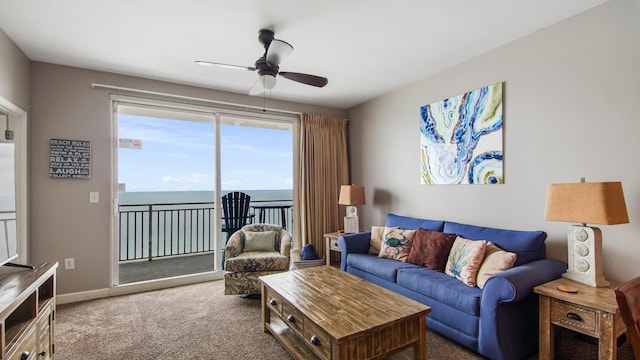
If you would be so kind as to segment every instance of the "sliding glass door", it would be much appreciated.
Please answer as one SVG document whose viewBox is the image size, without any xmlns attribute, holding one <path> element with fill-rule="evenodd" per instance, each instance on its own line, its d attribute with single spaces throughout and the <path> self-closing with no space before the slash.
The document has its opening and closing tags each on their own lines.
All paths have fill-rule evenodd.
<svg viewBox="0 0 640 360">
<path fill-rule="evenodd" d="M 213 114 L 131 105 L 121 105 L 118 109 L 118 254 L 119 284 L 138 282 L 214 271 L 215 235 L 214 207 L 215 171 L 215 123 Z"/>
<path fill-rule="evenodd" d="M 227 114 L 204 107 L 184 107 L 174 104 L 121 102 L 114 105 L 118 146 L 114 169 L 117 174 L 118 191 L 114 204 L 114 214 L 117 224 L 114 241 L 118 245 L 114 262 L 114 284 L 126 284 L 216 271 L 221 268 L 222 250 L 226 241 L 226 234 L 222 231 L 224 220 L 220 206 L 220 197 L 231 191 L 243 191 L 251 197 L 251 221 L 277 223 L 292 230 L 293 180 L 293 122 L 241 114 Z"/>
</svg>

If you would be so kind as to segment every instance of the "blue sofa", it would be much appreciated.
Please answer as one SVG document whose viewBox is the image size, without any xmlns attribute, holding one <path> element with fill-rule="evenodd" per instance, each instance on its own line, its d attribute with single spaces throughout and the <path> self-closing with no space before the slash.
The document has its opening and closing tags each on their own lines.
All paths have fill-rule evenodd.
<svg viewBox="0 0 640 360">
<path fill-rule="evenodd" d="M 386 220 L 385 226 L 411 230 L 421 228 L 455 234 L 470 240 L 488 240 L 507 251 L 517 253 L 517 258 L 514 267 L 490 277 L 483 289 L 469 286 L 449 275 L 413 264 L 368 254 L 370 237 L 370 232 L 346 234 L 339 238 L 338 243 L 341 249 L 341 269 L 376 284 L 427 305 L 432 309 L 427 321 L 428 328 L 490 359 L 525 359 L 538 352 L 538 296 L 534 294 L 533 287 L 558 278 L 566 271 L 566 264 L 556 260 L 546 259 L 546 233 L 542 231 L 519 231 L 490 228 L 452 222 L 421 219 L 389 214 Z"/>
</svg>

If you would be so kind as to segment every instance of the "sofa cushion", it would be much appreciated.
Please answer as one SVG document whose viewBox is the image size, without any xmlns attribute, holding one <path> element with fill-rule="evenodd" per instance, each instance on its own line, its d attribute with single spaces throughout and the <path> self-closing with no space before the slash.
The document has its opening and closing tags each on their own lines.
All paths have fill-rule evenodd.
<svg viewBox="0 0 640 360">
<path fill-rule="evenodd" d="M 391 259 L 381 258 L 367 254 L 361 254 L 351 253 L 347 258 L 347 267 L 355 268 L 377 276 L 387 281 L 396 282 L 398 269 L 411 268 L 420 268 L 416 265 Z"/>
<path fill-rule="evenodd" d="M 484 258 L 486 247 L 486 241 L 482 240 L 470 240 L 458 236 L 454 242 L 449 255 L 445 269 L 445 273 L 456 278 L 470 286 L 476 286 L 476 279 L 478 270 Z"/>
<path fill-rule="evenodd" d="M 386 227 L 382 238 L 380 252 L 378 256 L 384 258 L 395 259 L 404 262 L 406 261 L 417 230 L 405 230 L 396 228 Z"/>
<path fill-rule="evenodd" d="M 516 254 L 517 258 L 514 266 L 518 266 L 532 261 L 546 258 L 546 252 L 545 241 L 547 234 L 542 231 L 529 231 L 507 230 L 450 222 L 444 223 L 444 232 L 453 233 L 468 239 L 491 241 L 502 249 Z"/>
<path fill-rule="evenodd" d="M 402 229 L 410 229 L 417 230 L 418 228 L 422 228 L 434 231 L 443 231 L 444 226 L 445 222 L 441 221 L 421 219 L 403 216 L 392 214 L 388 214 L 386 220 L 385 226 L 390 227 L 398 227 Z"/>
<path fill-rule="evenodd" d="M 433 270 L 443 272 L 452 246 L 456 238 L 456 234 L 451 234 L 419 228 L 413 241 L 407 261 L 414 264 L 426 267 Z"/>
<path fill-rule="evenodd" d="M 247 272 L 270 271 L 287 271 L 289 264 L 288 257 L 282 255 L 278 252 L 273 251 L 269 252 L 261 251 L 256 252 L 245 252 L 241 253 L 236 257 L 226 259 L 225 264 L 225 270 L 231 272 Z"/>
<path fill-rule="evenodd" d="M 498 273 L 512 268 L 516 260 L 517 256 L 515 253 L 504 251 L 494 244 L 490 242 L 487 245 L 484 259 L 478 271 L 476 282 L 478 287 L 482 289 L 489 278 Z"/>
<path fill-rule="evenodd" d="M 480 312 L 480 302 L 482 291 L 476 287 L 471 287 L 454 278 L 443 273 L 434 271 L 426 268 L 407 268 L 398 270 L 397 279 L 398 284 L 414 291 L 442 302 L 474 316 L 478 316 Z"/>
</svg>

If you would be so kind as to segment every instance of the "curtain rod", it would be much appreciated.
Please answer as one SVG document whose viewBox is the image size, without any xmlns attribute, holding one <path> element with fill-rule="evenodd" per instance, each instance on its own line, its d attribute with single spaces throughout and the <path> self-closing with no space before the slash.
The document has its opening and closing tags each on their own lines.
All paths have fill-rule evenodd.
<svg viewBox="0 0 640 360">
<path fill-rule="evenodd" d="M 191 101 L 195 101 L 215 104 L 218 105 L 231 106 L 237 108 L 243 108 L 247 109 L 258 110 L 262 112 L 267 111 L 295 115 L 301 115 L 301 112 L 290 111 L 249 105 L 244 105 L 235 103 L 212 100 L 203 98 L 199 98 L 174 94 L 139 89 L 96 83 L 91 83 L 92 88 L 110 89 L 115 90 L 131 92 L 143 94 L 160 96 Z"/>
</svg>

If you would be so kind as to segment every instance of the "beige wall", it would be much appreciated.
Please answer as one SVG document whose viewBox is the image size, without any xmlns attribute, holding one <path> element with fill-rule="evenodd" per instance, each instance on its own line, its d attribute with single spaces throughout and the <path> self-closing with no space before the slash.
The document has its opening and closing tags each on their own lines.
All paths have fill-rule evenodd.
<svg viewBox="0 0 640 360">
<path fill-rule="evenodd" d="M 0 29 L 0 97 L 4 98 L 25 111 L 27 111 L 29 107 L 29 60 L 21 50 L 8 38 L 4 32 Z"/>
<path fill-rule="evenodd" d="M 353 182 L 366 186 L 367 205 L 360 207 L 361 228 L 382 224 L 387 212 L 413 216 L 516 229 L 543 229 L 549 233 L 548 256 L 566 261 L 566 223 L 548 222 L 543 219 L 547 184 L 554 182 L 576 182 L 583 176 L 589 181 L 622 181 L 631 224 L 603 227 L 605 276 L 620 282 L 640 273 L 640 169 L 637 158 L 640 153 L 640 114 L 638 110 L 640 94 L 640 4 L 633 0 L 615 0 L 607 4 L 531 35 L 412 85 L 368 102 L 350 110 L 350 138 Z M 504 80 L 504 185 L 495 186 L 451 185 L 420 186 L 419 167 L 419 107 L 473 89 Z"/>
<path fill-rule="evenodd" d="M 110 286 L 109 268 L 111 239 L 110 234 L 111 209 L 110 200 L 112 172 L 111 167 L 111 127 L 109 91 L 91 88 L 91 83 L 100 83 L 235 103 L 262 106 L 263 102 L 261 98 L 208 90 L 131 77 L 35 62 L 32 66 L 31 98 L 32 102 L 30 148 L 31 192 L 31 262 L 58 261 L 62 264 L 64 258 L 75 257 L 75 271 L 58 270 L 58 290 L 60 294 L 106 288 Z M 91 141 L 92 153 L 92 172 L 90 180 L 75 180 L 53 179 L 48 177 L 49 159 L 49 141 L 54 138 L 86 140 Z M 292 111 L 345 115 L 344 111 L 284 102 L 268 101 L 267 106 Z M 89 194 L 92 190 L 100 192 L 100 204 L 89 204 Z"/>
</svg>

